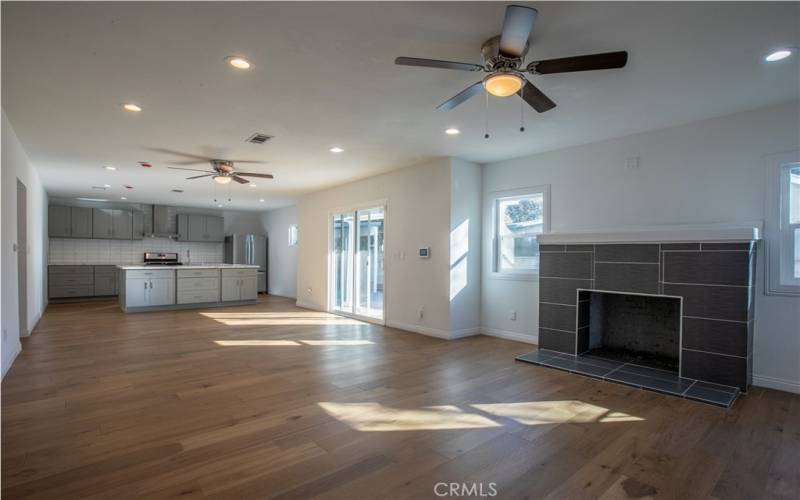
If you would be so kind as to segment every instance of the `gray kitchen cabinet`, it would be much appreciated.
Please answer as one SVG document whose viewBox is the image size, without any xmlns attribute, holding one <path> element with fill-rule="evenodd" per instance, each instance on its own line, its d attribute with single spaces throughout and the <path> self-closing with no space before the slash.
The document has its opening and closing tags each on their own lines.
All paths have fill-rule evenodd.
<svg viewBox="0 0 800 500">
<path fill-rule="evenodd" d="M 86 207 L 70 207 L 70 232 L 72 238 L 91 238 L 93 225 L 92 220 L 93 217 L 92 208 Z"/>
<path fill-rule="evenodd" d="M 175 278 L 174 273 L 164 270 L 152 272 L 152 277 L 148 277 L 144 272 L 140 273 L 127 271 L 124 281 L 125 281 L 125 289 L 124 302 L 125 308 L 132 308 L 171 305 L 175 304 Z M 168 274 L 169 277 L 162 277 L 163 274 Z"/>
<path fill-rule="evenodd" d="M 114 296 L 118 294 L 118 271 L 116 266 L 94 266 L 94 296 Z"/>
<path fill-rule="evenodd" d="M 140 307 L 144 307 L 148 305 L 148 293 L 150 280 L 146 278 L 127 278 L 125 281 L 125 306 L 129 308 Z"/>
<path fill-rule="evenodd" d="M 113 209 L 95 208 L 93 211 L 93 230 L 92 234 L 95 239 L 113 239 Z"/>
<path fill-rule="evenodd" d="M 254 269 L 248 269 L 241 273 L 234 273 L 224 269 L 222 274 L 221 295 L 221 301 L 236 301 L 257 300 L 257 277 Z"/>
<path fill-rule="evenodd" d="M 93 276 L 93 266 L 69 265 L 52 265 L 48 267 L 48 296 L 53 299 L 65 298 L 90 297 L 94 295 Z"/>
<path fill-rule="evenodd" d="M 130 210 L 113 209 L 112 218 L 112 229 L 113 239 L 125 239 L 129 240 L 132 239 L 132 214 Z"/>
<path fill-rule="evenodd" d="M 137 240 L 143 239 L 144 235 L 144 215 L 142 211 L 136 210 L 132 212 L 132 239 Z"/>
<path fill-rule="evenodd" d="M 51 205 L 48 208 L 48 233 L 49 237 L 62 238 L 67 238 L 71 237 L 71 212 L 70 207 Z"/>
<path fill-rule="evenodd" d="M 175 304 L 175 278 L 170 278 L 166 279 L 154 279 L 150 280 L 149 297 L 148 296 L 149 305 L 154 306 L 168 305 Z"/>
<path fill-rule="evenodd" d="M 188 215 L 188 237 L 189 241 L 206 241 L 206 216 L 202 215 Z"/>
<path fill-rule="evenodd" d="M 236 301 L 240 300 L 241 294 L 240 284 L 241 278 L 235 277 L 223 277 L 221 281 L 221 301 Z"/>
<path fill-rule="evenodd" d="M 241 278 L 240 293 L 240 300 L 257 300 L 258 290 L 258 280 L 257 276 Z"/>
<path fill-rule="evenodd" d="M 206 233 L 207 237 L 206 241 L 217 242 L 224 242 L 224 220 L 222 217 L 214 216 L 206 216 Z"/>
<path fill-rule="evenodd" d="M 224 219 L 220 216 L 197 214 L 180 214 L 178 217 L 178 229 L 179 239 L 184 241 L 207 242 L 224 242 Z"/>
</svg>

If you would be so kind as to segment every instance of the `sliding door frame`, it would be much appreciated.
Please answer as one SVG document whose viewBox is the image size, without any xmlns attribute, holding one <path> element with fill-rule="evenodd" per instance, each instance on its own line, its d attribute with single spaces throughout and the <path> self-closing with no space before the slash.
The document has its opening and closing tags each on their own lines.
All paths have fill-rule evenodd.
<svg viewBox="0 0 800 500">
<path fill-rule="evenodd" d="M 388 281 L 387 274 L 387 251 L 389 239 L 388 229 L 389 225 L 388 199 L 380 199 L 371 201 L 329 209 L 326 221 L 328 246 L 326 295 L 327 299 L 326 309 L 328 312 L 379 325 L 385 326 L 386 322 L 387 286 Z M 383 259 L 383 288 L 382 315 L 381 319 L 333 309 L 334 302 L 335 264 L 335 255 L 333 221 L 335 215 L 348 212 L 354 212 L 355 237 L 352 243 L 354 247 L 352 267 L 354 275 L 353 304 L 353 311 L 356 311 L 356 288 L 359 284 L 355 282 L 356 262 L 356 256 L 359 250 L 358 231 L 358 211 L 372 208 L 382 208 L 384 216 L 383 239 L 384 246 Z"/>
</svg>

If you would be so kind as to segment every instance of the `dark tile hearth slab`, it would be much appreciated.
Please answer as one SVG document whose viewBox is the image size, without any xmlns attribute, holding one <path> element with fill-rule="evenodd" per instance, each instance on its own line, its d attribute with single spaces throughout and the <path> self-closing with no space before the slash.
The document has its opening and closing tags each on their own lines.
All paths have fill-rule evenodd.
<svg viewBox="0 0 800 500">
<path fill-rule="evenodd" d="M 591 356 L 577 356 L 541 349 L 516 357 L 517 360 L 611 382 L 623 384 L 670 395 L 681 397 L 726 408 L 730 408 L 739 393 L 739 388 L 708 383 L 682 377 L 675 373 L 643 366 Z"/>
</svg>

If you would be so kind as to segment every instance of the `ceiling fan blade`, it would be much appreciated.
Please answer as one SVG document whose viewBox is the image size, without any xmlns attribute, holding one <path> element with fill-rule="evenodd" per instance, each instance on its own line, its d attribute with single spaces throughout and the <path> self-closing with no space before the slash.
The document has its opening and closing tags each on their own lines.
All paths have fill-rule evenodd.
<svg viewBox="0 0 800 500">
<path fill-rule="evenodd" d="M 169 149 L 165 148 L 146 148 L 151 151 L 168 154 L 176 156 L 182 156 L 188 158 L 193 158 L 197 160 L 207 162 L 211 161 L 211 158 L 206 157 L 202 156 Z"/>
<path fill-rule="evenodd" d="M 251 182 L 246 179 L 237 175 L 232 175 L 231 178 L 238 183 L 243 184 L 249 184 L 247 183 Z"/>
<path fill-rule="evenodd" d="M 516 93 L 519 95 L 532 107 L 538 112 L 543 113 L 553 108 L 557 105 L 539 89 L 533 85 L 533 84 L 526 80 L 525 86 Z"/>
<path fill-rule="evenodd" d="M 500 41 L 499 50 L 502 55 L 509 57 L 521 57 L 525 51 L 538 11 L 533 8 L 516 5 L 510 5 L 506 9 L 502 32 Z"/>
<path fill-rule="evenodd" d="M 266 161 L 252 160 L 229 160 L 231 163 L 236 164 L 240 163 L 247 164 L 265 164 L 270 163 Z"/>
<path fill-rule="evenodd" d="M 254 177 L 261 178 L 272 179 L 275 177 L 271 174 L 252 173 L 242 172 L 236 172 L 236 175 L 241 176 Z"/>
<path fill-rule="evenodd" d="M 483 90 L 483 82 L 479 81 L 459 93 L 455 96 L 437 106 L 436 110 L 447 111 L 452 109 L 474 96 L 482 92 Z"/>
<path fill-rule="evenodd" d="M 186 178 L 186 180 L 191 180 L 195 179 L 202 178 L 215 175 L 216 174 L 203 174 L 205 175 L 200 175 Z"/>
<path fill-rule="evenodd" d="M 177 167 L 166 167 L 169 169 L 181 170 L 192 171 L 210 173 L 212 174 L 217 172 L 214 171 L 204 170 L 187 168 Z"/>
<path fill-rule="evenodd" d="M 585 55 L 553 59 L 532 62 L 527 67 L 528 71 L 535 74 L 548 74 L 572 72 L 596 70 L 614 69 L 625 67 L 629 54 L 625 51 L 614 52 Z"/>
<path fill-rule="evenodd" d="M 467 71 L 483 71 L 484 67 L 480 65 L 476 64 L 457 62 L 430 59 L 406 57 L 398 57 L 394 60 L 396 65 L 400 65 L 424 67 L 438 68 Z"/>
</svg>

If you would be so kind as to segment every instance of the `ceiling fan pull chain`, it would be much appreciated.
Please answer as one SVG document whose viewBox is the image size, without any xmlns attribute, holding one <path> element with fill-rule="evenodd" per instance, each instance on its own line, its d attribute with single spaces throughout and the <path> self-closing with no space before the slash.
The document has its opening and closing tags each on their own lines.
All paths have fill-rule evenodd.
<svg viewBox="0 0 800 500">
<path fill-rule="evenodd" d="M 524 122 L 524 103 L 525 105 L 524 96 L 524 88 L 525 90 L 524 84 L 520 90 L 520 95 L 522 98 L 520 102 L 520 132 L 524 132 L 525 131 Z"/>
<path fill-rule="evenodd" d="M 489 96 L 488 92 L 484 92 L 485 96 L 485 133 L 484 138 L 489 140 Z"/>
</svg>

